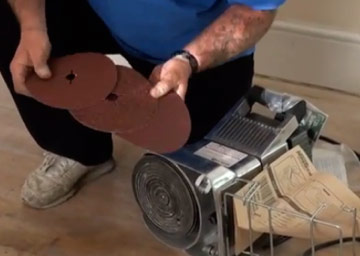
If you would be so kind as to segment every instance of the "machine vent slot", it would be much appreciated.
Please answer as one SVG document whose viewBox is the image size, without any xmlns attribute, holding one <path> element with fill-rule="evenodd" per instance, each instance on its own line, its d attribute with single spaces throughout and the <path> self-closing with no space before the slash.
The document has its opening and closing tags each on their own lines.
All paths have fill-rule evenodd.
<svg viewBox="0 0 360 256">
<path fill-rule="evenodd" d="M 222 124 L 216 132 L 212 134 L 210 139 L 220 144 L 228 146 L 238 150 L 247 152 L 255 156 L 261 156 L 262 154 L 276 137 L 279 133 L 280 129 L 240 116 L 233 116 L 232 118 Z"/>
</svg>

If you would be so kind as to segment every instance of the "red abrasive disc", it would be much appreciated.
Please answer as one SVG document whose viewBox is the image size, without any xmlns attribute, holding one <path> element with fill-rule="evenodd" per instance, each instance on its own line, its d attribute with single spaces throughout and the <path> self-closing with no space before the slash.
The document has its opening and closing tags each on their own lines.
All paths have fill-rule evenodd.
<svg viewBox="0 0 360 256">
<path fill-rule="evenodd" d="M 108 58 L 102 54 L 94 53 L 80 53 L 78 54 L 70 55 L 50 60 L 49 65 L 52 72 L 52 77 L 45 80 L 41 79 L 34 73 L 27 79 L 26 84 L 27 88 L 35 99 L 42 103 L 56 108 L 67 109 L 79 109 L 95 105 L 100 101 L 106 98 L 116 85 L 117 77 L 117 72 L 115 64 Z"/>
<path fill-rule="evenodd" d="M 183 100 L 175 93 L 171 93 L 159 99 L 158 110 L 147 126 L 140 130 L 131 133 L 117 134 L 117 135 L 134 144 L 145 149 L 159 153 L 170 153 L 179 149 L 184 146 L 188 139 L 191 131 L 191 124 L 189 112 Z"/>
<path fill-rule="evenodd" d="M 91 107 L 78 110 L 71 111 L 71 113 L 75 119 L 86 126 L 99 131 L 123 133 L 133 132 L 146 126 L 148 122 L 152 119 L 158 108 L 158 100 L 151 97 L 150 92 L 151 86 L 150 82 L 135 70 L 121 66 L 117 66 L 118 74 L 118 81 L 116 87 L 106 99 Z"/>
</svg>

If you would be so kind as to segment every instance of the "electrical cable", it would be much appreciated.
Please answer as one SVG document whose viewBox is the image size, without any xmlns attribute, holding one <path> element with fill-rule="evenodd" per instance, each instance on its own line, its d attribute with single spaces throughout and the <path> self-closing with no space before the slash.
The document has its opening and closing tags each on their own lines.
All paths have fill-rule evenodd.
<svg viewBox="0 0 360 256">
<path fill-rule="evenodd" d="M 330 248 L 331 247 L 340 244 L 340 240 L 338 239 L 336 240 L 335 240 L 319 244 L 315 246 L 315 251 L 318 251 Z M 303 256 L 311 256 L 312 254 L 312 248 L 308 248 L 303 254 Z M 346 243 L 353 242 L 353 238 L 351 237 L 345 237 L 347 238 L 343 238 L 343 243 Z M 356 237 L 355 240 L 356 242 L 360 243 L 360 237 Z"/>
<path fill-rule="evenodd" d="M 340 143 L 328 137 L 324 136 L 320 136 L 320 138 L 319 139 L 329 143 L 331 144 L 340 145 Z M 354 152 L 359 159 L 360 161 L 360 153 L 355 151 Z"/>
<path fill-rule="evenodd" d="M 319 251 L 322 250 L 327 249 L 333 246 L 338 245 L 340 244 L 340 240 L 338 239 L 336 240 L 335 240 L 319 244 L 315 246 L 315 251 Z M 323 136 L 321 136 L 320 139 L 329 143 L 339 145 L 340 143 L 330 138 Z M 308 248 L 302 255 L 305 256 L 311 256 L 312 254 L 312 248 Z M 355 241 L 354 240 L 352 237 L 345 237 L 347 238 L 343 238 L 343 243 L 347 243 Z M 355 240 L 356 242 L 360 243 L 360 237 L 355 237 Z M 359 153 L 354 151 L 356 155 L 359 159 L 360 161 L 360 155 Z"/>
</svg>

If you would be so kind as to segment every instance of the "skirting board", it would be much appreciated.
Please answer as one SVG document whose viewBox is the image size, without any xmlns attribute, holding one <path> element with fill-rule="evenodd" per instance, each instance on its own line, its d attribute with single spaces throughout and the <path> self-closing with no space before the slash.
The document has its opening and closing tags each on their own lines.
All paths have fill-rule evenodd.
<svg viewBox="0 0 360 256">
<path fill-rule="evenodd" d="M 360 35 L 355 33 L 351 33 L 286 22 L 276 21 L 266 36 L 261 41 L 257 47 L 255 69 L 257 74 L 291 81 L 317 85 L 360 95 Z"/>
</svg>

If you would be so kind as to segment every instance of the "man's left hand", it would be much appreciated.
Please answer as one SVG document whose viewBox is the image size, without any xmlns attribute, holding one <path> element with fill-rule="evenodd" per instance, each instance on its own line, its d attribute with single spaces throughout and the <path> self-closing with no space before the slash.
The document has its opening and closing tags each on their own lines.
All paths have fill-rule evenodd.
<svg viewBox="0 0 360 256">
<path fill-rule="evenodd" d="M 151 90 L 151 95 L 155 98 L 159 98 L 167 94 L 172 91 L 175 91 L 184 101 L 187 90 L 188 85 L 188 81 L 192 73 L 191 67 L 187 61 L 175 58 L 172 58 L 165 63 L 161 65 L 155 67 L 150 77 L 150 81 L 156 86 Z"/>
</svg>

